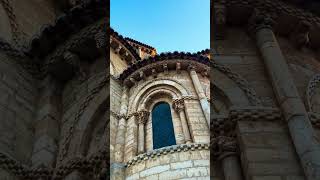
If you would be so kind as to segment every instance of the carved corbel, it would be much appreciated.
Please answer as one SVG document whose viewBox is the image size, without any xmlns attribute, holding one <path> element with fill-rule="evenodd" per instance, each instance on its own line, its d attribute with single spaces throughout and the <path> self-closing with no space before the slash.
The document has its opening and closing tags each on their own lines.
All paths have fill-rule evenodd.
<svg viewBox="0 0 320 180">
<path fill-rule="evenodd" d="M 181 69 L 181 65 L 178 61 L 176 64 L 176 71 L 179 75 Z"/>
<path fill-rule="evenodd" d="M 167 64 L 163 64 L 163 68 L 165 73 L 168 74 L 168 65 Z"/>
<path fill-rule="evenodd" d="M 311 24 L 309 22 L 301 20 L 296 27 L 296 29 L 290 34 L 290 38 L 295 44 L 297 48 L 302 48 L 304 46 L 308 45 L 310 41 L 309 38 L 309 32 L 311 28 Z"/>
<path fill-rule="evenodd" d="M 226 27 L 226 9 L 225 5 L 219 4 L 215 4 L 214 7 L 214 27 L 215 25 L 214 31 L 214 35 L 215 39 L 224 39 L 225 35 Z"/>
</svg>

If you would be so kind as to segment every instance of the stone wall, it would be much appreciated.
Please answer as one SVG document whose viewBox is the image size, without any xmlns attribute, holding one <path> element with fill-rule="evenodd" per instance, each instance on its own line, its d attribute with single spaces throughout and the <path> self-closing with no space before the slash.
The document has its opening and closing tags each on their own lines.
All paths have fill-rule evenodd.
<svg viewBox="0 0 320 180">
<path fill-rule="evenodd" d="M 255 108 L 262 107 L 279 107 L 278 100 L 275 96 L 276 92 L 273 88 L 272 80 L 265 65 L 255 41 L 246 31 L 245 28 L 235 27 L 228 27 L 226 30 L 226 36 L 224 40 L 215 40 L 214 47 L 214 61 L 220 65 L 222 65 L 230 70 L 224 72 L 214 67 L 214 85 L 219 88 L 223 95 L 218 94 L 218 100 L 227 105 L 227 109 L 233 108 L 238 109 L 245 108 L 253 105 L 246 91 L 251 88 L 261 102 L 259 105 L 254 105 Z M 277 180 L 292 179 L 305 179 L 304 173 L 289 131 L 287 122 L 282 117 L 269 121 L 264 118 L 268 116 L 265 114 L 255 120 L 255 115 L 245 115 L 240 122 L 233 116 L 228 115 L 228 110 L 226 116 L 236 123 L 236 135 L 239 148 L 241 163 L 241 168 L 244 175 L 244 179 L 252 180 L 273 179 Z M 319 64 L 318 59 L 314 51 L 306 48 L 298 49 L 294 45 L 289 38 L 277 37 L 279 44 L 289 68 L 291 77 L 292 77 L 301 99 L 305 104 L 307 111 L 319 114 L 308 107 L 307 93 L 309 90 L 308 84 L 310 80 L 315 74 L 319 73 Z M 241 76 L 245 80 L 246 85 L 237 82 Z M 213 116 L 215 122 L 218 122 L 219 116 Z M 225 97 L 231 98 L 225 101 Z M 222 129 L 216 129 L 217 132 Z M 312 87 L 316 89 L 319 87 Z"/>
<path fill-rule="evenodd" d="M 208 150 L 200 150 L 196 149 L 194 150 L 190 150 L 178 152 L 173 152 L 166 154 L 156 155 L 155 157 L 145 160 L 140 161 L 133 165 L 129 166 L 126 170 L 126 180 L 147 180 L 178 179 L 192 179 L 196 178 L 201 179 L 210 179 L 209 164 L 210 154 Z"/>
<path fill-rule="evenodd" d="M 87 78 L 83 80 L 82 76 L 76 76 L 66 84 L 63 90 L 62 97 L 62 117 L 60 147 L 60 152 L 61 154 L 62 143 L 66 140 L 64 139 L 70 135 L 70 127 L 74 128 L 71 138 L 68 152 L 68 156 L 71 158 L 83 153 L 80 149 L 80 146 L 83 146 L 80 140 L 82 139 L 86 129 L 94 118 L 94 114 L 98 111 L 101 102 L 107 101 L 107 94 L 109 91 L 106 85 L 108 80 L 105 68 L 106 68 L 104 57 L 96 60 L 93 64 L 86 66 L 89 67 L 88 71 Z"/>
<path fill-rule="evenodd" d="M 35 115 L 36 105 L 36 99 L 38 92 L 35 81 L 30 74 L 17 65 L 15 60 L 1 53 L 0 56 L 0 103 L 1 115 L 2 117 L 0 121 L 1 125 L 0 146 L 1 151 L 24 163 L 30 163 L 30 158 L 32 150 L 33 138 L 33 123 Z"/>
<path fill-rule="evenodd" d="M 299 179 L 303 180 L 304 176 L 293 146 L 286 123 L 280 122 L 270 122 L 264 121 L 258 122 L 242 121 L 238 123 L 237 128 L 238 140 L 241 151 L 241 159 L 243 171 L 247 179 L 257 180 L 260 179 L 279 179 L 279 180 Z"/>
<path fill-rule="evenodd" d="M 0 151 L 13 159 L 29 165 L 32 164 L 30 160 L 32 153 L 34 138 L 33 126 L 36 109 L 36 99 L 38 92 L 36 85 L 37 83 L 29 73 L 22 69 L 20 65 L 16 64 L 17 61 L 1 52 L 0 55 L 0 113 L 1 117 L 0 122 Z M 0 179 L 16 180 L 15 176 L 3 169 L 0 169 Z"/>
</svg>

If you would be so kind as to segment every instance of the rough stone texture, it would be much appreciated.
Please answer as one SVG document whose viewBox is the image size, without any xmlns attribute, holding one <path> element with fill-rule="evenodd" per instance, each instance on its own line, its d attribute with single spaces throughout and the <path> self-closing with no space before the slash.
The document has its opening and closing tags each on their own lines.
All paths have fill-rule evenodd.
<svg viewBox="0 0 320 180">
<path fill-rule="evenodd" d="M 248 19 L 254 12 L 245 8 L 241 9 L 236 3 L 231 6 L 225 5 L 220 1 L 214 1 L 215 14 L 213 18 L 218 28 L 216 33 L 225 36 L 216 38 L 212 43 L 213 61 L 217 64 L 212 69 L 211 93 L 214 93 L 212 104 L 213 115 L 211 120 L 219 125 L 214 125 L 215 136 L 226 135 L 236 138 L 243 175 L 243 179 L 253 180 L 274 179 L 317 179 L 316 175 L 307 178 L 297 152 L 298 145 L 293 143 L 295 136 L 294 132 L 286 120 L 292 114 L 298 114 L 304 109 L 310 114 L 320 114 L 316 109 L 318 102 L 318 81 L 315 75 L 319 73 L 319 59 L 315 50 L 308 47 L 308 43 L 299 46 L 291 37 L 300 36 L 297 29 L 292 27 L 292 32 L 283 32 L 287 16 L 276 19 L 276 24 L 274 30 L 277 41 L 284 57 L 285 64 L 289 69 L 289 74 L 278 75 L 282 73 L 276 62 L 280 60 L 280 56 L 270 55 L 269 61 L 274 57 L 274 65 L 273 69 L 266 65 L 268 56 L 260 52 L 258 48 L 259 44 L 256 40 L 254 32 L 248 24 Z M 278 109 L 283 116 L 274 119 L 268 118 L 266 113 L 260 116 L 257 109 L 274 107 Z M 320 120 L 314 116 L 306 119 L 312 123 L 315 135 L 319 137 L 319 127 L 316 122 Z M 281 105 L 285 96 L 293 97 L 293 87 L 297 89 L 295 102 L 289 100 L 285 105 Z M 241 113 L 237 116 L 231 113 L 231 109 L 245 109 L 249 107 L 253 110 Z M 265 10 L 266 16 L 273 12 L 261 1 L 261 5 L 253 8 Z M 252 100 L 252 93 L 248 93 L 250 88 L 261 102 L 257 104 Z M 265 43 L 262 49 L 272 47 L 272 43 Z M 294 107 L 287 104 L 301 102 L 299 107 Z M 300 139 L 302 145 L 312 141 Z M 313 133 L 300 131 L 300 136 Z M 291 77 L 293 81 L 292 88 L 288 86 Z M 280 73 L 274 77 L 277 67 Z M 270 38 L 265 38 L 263 42 L 269 42 Z M 211 164 L 220 160 L 212 159 Z M 309 128 L 299 128 L 305 131 Z M 213 153 L 220 154 L 212 149 Z M 232 1 L 226 1 L 227 5 Z M 297 14 L 294 19 L 298 18 Z M 247 12 L 246 16 L 243 12 Z"/>
<path fill-rule="evenodd" d="M 99 18 L 99 12 L 95 10 L 95 18 L 84 22 L 74 18 L 71 9 L 77 9 L 78 13 L 85 10 L 87 14 L 77 14 L 77 17 L 90 15 L 89 10 L 97 6 L 92 4 L 100 1 L 87 1 L 85 6 L 82 1 L 77 5 L 67 1 L 56 1 L 38 0 L 24 1 L 11 0 L 7 1 L 0 1 L 0 91 L 0 179 L 16 180 L 29 179 L 77 179 L 81 177 L 85 179 L 100 178 L 106 179 L 107 173 L 106 160 L 109 153 L 109 121 L 110 117 L 109 110 L 109 87 L 108 70 L 105 56 L 110 56 L 104 51 L 106 39 L 99 39 L 104 32 L 104 16 Z M 51 33 L 49 38 L 47 33 Z M 34 39 L 30 37 L 38 36 Z M 78 165 L 74 166 L 75 161 Z"/>
</svg>

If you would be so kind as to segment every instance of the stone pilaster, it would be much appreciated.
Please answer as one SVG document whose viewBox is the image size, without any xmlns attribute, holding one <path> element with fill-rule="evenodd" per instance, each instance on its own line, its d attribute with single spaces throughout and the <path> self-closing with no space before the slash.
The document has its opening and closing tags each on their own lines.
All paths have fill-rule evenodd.
<svg viewBox="0 0 320 180">
<path fill-rule="evenodd" d="M 198 77 L 197 73 L 194 67 L 193 66 L 189 66 L 189 70 L 190 76 L 192 80 L 194 87 L 199 98 L 200 104 L 203 112 L 205 116 L 206 122 L 207 120 L 208 127 L 210 127 L 210 105 L 205 94 L 200 81 Z"/>
<path fill-rule="evenodd" d="M 125 136 L 126 132 L 126 119 L 128 104 L 128 90 L 126 87 L 123 91 L 121 99 L 120 112 L 120 118 L 118 123 L 118 127 L 116 136 L 115 155 L 115 162 L 111 164 L 111 179 L 116 180 L 114 179 L 118 179 L 121 180 L 125 178 L 125 172 L 124 157 Z"/>
<path fill-rule="evenodd" d="M 237 152 L 237 144 L 235 138 L 223 136 L 219 136 L 213 140 L 212 146 L 216 155 L 218 159 L 221 163 L 224 175 L 224 179 L 227 180 L 242 180 L 242 173 L 241 166 Z"/>
<path fill-rule="evenodd" d="M 32 166 L 36 167 L 42 165 L 46 167 L 53 167 L 55 162 L 56 157 L 58 148 L 59 130 L 59 124 L 61 116 L 60 108 L 61 106 L 61 86 L 59 82 L 51 76 L 47 76 L 45 80 L 42 83 L 40 99 L 38 102 L 38 109 L 35 122 L 35 140 L 33 148 L 32 161 Z"/>
<path fill-rule="evenodd" d="M 298 93 L 298 91 L 290 74 L 288 65 L 282 53 L 272 29 L 272 20 L 256 12 L 252 17 L 250 21 L 250 28 L 256 39 L 256 42 L 261 54 L 271 81 L 277 99 L 289 128 L 290 134 L 305 174 L 308 180 L 313 180 L 320 179 L 320 146 L 319 141 L 315 134 L 310 121 L 304 105 Z"/>
<path fill-rule="evenodd" d="M 150 113 L 148 111 L 144 110 L 141 110 L 136 113 L 136 114 L 138 126 L 138 154 L 141 154 L 145 152 L 145 124 L 147 121 Z"/>
<path fill-rule="evenodd" d="M 173 101 L 173 106 L 174 110 L 176 110 L 179 115 L 181 122 L 182 127 L 185 140 L 185 144 L 186 143 L 188 144 L 192 142 L 191 139 L 190 133 L 189 129 L 188 124 L 185 113 L 185 109 L 184 100 L 182 99 L 177 99 Z"/>
</svg>

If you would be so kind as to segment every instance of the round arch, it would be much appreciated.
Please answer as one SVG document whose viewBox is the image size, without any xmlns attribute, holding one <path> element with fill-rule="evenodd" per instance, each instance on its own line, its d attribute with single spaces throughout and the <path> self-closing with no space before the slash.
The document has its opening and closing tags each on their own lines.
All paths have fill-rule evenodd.
<svg viewBox="0 0 320 180">
<path fill-rule="evenodd" d="M 169 89 L 173 92 L 175 92 L 176 96 L 180 94 L 180 96 L 178 97 L 190 95 L 190 92 L 184 87 L 179 83 L 177 81 L 170 79 L 164 79 L 158 78 L 160 79 L 154 79 L 146 82 L 139 88 L 134 92 L 137 92 L 133 94 L 132 97 L 136 97 L 129 103 L 129 112 L 132 112 L 138 110 L 138 108 L 139 108 L 143 98 L 149 93 L 153 90 L 162 88 L 163 89 Z"/>
</svg>

